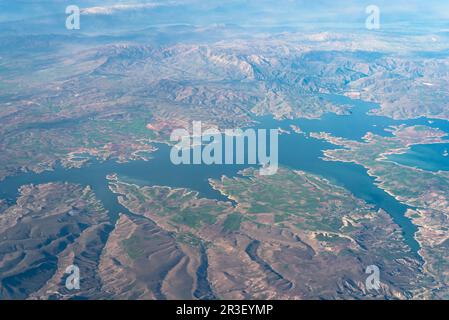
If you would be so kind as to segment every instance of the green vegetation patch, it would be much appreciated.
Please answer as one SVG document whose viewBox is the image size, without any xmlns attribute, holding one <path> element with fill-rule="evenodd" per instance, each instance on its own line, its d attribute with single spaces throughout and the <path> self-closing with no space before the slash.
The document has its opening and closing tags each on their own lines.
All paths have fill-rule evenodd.
<svg viewBox="0 0 449 320">
<path fill-rule="evenodd" d="M 226 231 L 237 231 L 241 228 L 240 227 L 242 220 L 242 215 L 237 213 L 232 213 L 227 216 L 223 224 L 223 230 Z"/>
<path fill-rule="evenodd" d="M 186 211 L 184 211 L 179 214 L 173 217 L 171 220 L 176 223 L 186 225 L 192 228 L 196 228 L 202 226 L 204 222 L 205 224 L 210 225 L 214 224 L 216 221 L 216 217 L 213 215 L 206 213 Z"/>
<path fill-rule="evenodd" d="M 132 236 L 128 239 L 126 239 L 122 241 L 122 245 L 129 257 L 134 260 L 138 259 L 144 256 L 145 254 L 144 250 L 140 247 L 141 243 L 141 241 L 139 237 L 135 236 Z"/>
</svg>

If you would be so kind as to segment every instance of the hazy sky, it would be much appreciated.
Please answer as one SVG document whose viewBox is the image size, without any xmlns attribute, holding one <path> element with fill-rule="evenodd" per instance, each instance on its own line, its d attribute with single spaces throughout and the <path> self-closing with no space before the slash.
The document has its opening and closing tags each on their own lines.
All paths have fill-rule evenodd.
<svg viewBox="0 0 449 320">
<path fill-rule="evenodd" d="M 179 0 L 19 0 L 0 0 L 0 21 L 8 21 L 56 15 L 63 15 L 66 6 L 75 4 L 93 14 L 125 15 L 131 12 L 136 13 L 154 12 L 157 17 L 157 22 L 206 24 L 215 23 L 258 24 L 283 24 L 307 22 L 327 22 L 331 23 L 360 21 L 366 17 L 365 8 L 369 5 L 375 4 L 380 8 L 383 22 L 449 20 L 449 0 L 320 0 Z"/>
</svg>

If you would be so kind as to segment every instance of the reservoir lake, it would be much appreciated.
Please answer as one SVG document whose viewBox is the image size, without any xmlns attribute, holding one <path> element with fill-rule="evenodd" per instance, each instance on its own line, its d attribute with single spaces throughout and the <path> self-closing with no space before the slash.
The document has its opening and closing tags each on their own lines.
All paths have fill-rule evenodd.
<svg viewBox="0 0 449 320">
<path fill-rule="evenodd" d="M 368 176 L 366 168 L 356 164 L 322 160 L 323 150 L 337 148 L 333 144 L 307 136 L 311 132 L 327 132 L 335 136 L 360 141 L 368 131 L 383 136 L 391 136 L 391 132 L 384 131 L 393 125 L 425 125 L 437 128 L 449 133 L 449 121 L 422 118 L 410 120 L 396 120 L 382 116 L 368 115 L 369 110 L 378 108 L 378 104 L 349 99 L 343 96 L 329 95 L 322 97 L 333 102 L 351 104 L 353 108 L 349 115 L 326 114 L 320 119 L 299 119 L 278 121 L 269 116 L 257 118 L 258 123 L 254 128 L 276 129 L 280 128 L 291 131 L 290 125 L 297 125 L 306 134 L 280 134 L 279 139 L 279 165 L 319 175 L 347 189 L 355 196 L 389 213 L 393 219 L 401 228 L 406 242 L 416 254 L 420 246 L 414 238 L 416 227 L 404 215 L 408 207 L 400 202 L 377 186 L 373 177 Z M 170 146 L 158 144 L 158 150 L 151 154 L 152 159 L 148 161 L 143 160 L 120 163 L 113 160 L 102 161 L 90 160 L 88 165 L 78 168 L 68 169 L 58 165 L 53 170 L 40 173 L 27 172 L 8 177 L 0 183 L 0 199 L 6 199 L 13 204 L 19 194 L 18 190 L 22 185 L 55 182 L 67 182 L 90 186 L 109 213 L 112 221 L 116 219 L 119 213 L 130 213 L 117 200 L 117 195 L 110 191 L 107 175 L 115 173 L 126 181 L 139 185 L 181 187 L 198 191 L 200 196 L 223 201 L 231 201 L 209 185 L 208 179 L 218 179 L 222 176 L 234 176 L 249 165 L 174 165 L 170 160 Z M 449 169 L 449 157 L 443 155 L 449 145 L 416 145 L 406 154 L 390 156 L 390 160 L 403 164 L 434 171 Z"/>
</svg>

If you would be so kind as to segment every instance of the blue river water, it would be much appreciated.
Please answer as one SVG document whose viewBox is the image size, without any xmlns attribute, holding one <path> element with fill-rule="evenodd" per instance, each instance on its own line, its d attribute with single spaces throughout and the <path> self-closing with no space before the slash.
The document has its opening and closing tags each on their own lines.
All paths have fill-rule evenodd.
<svg viewBox="0 0 449 320">
<path fill-rule="evenodd" d="M 210 187 L 208 178 L 219 179 L 222 175 L 235 176 L 248 165 L 174 165 L 170 160 L 170 148 L 165 145 L 158 145 L 158 150 L 153 153 L 151 161 L 134 161 L 126 163 L 118 163 L 112 160 L 102 162 L 94 160 L 82 168 L 67 169 L 57 165 L 54 170 L 41 173 L 21 173 L 7 178 L 0 182 L 0 197 L 14 203 L 18 195 L 18 187 L 27 184 L 38 184 L 52 182 L 67 182 L 90 186 L 109 213 L 112 221 L 116 219 L 118 213 L 129 211 L 118 203 L 117 196 L 109 190 L 106 175 L 115 173 L 129 181 L 139 185 L 160 185 L 174 187 L 185 187 L 198 191 L 201 196 L 228 202 L 226 197 Z M 417 228 L 404 215 L 407 207 L 385 192 L 376 185 L 374 179 L 368 175 L 366 169 L 354 163 L 331 162 L 322 160 L 323 150 L 337 148 L 332 144 L 300 134 L 281 134 L 279 138 L 279 161 L 280 165 L 317 174 L 347 189 L 356 196 L 379 208 L 384 209 L 402 229 L 405 240 L 413 251 L 417 252 L 419 246 L 414 237 Z M 351 104 L 353 108 L 351 114 L 342 116 L 327 114 L 317 120 L 302 119 L 278 121 L 270 117 L 260 117 L 256 128 L 275 129 L 279 127 L 288 130 L 292 124 L 301 128 L 305 133 L 322 131 L 353 140 L 360 140 L 368 131 L 385 136 L 392 134 L 384 130 L 392 125 L 405 124 L 412 125 L 421 124 L 439 128 L 449 133 L 449 122 L 441 120 L 418 119 L 402 121 L 397 121 L 386 117 L 367 115 L 368 111 L 379 106 L 373 103 L 352 100 L 342 96 L 325 96 L 324 99 Z"/>
<path fill-rule="evenodd" d="M 405 154 L 390 155 L 388 159 L 397 163 L 404 165 L 421 169 L 428 171 L 449 171 L 449 144 L 434 144 L 418 145 L 412 146 Z"/>
</svg>

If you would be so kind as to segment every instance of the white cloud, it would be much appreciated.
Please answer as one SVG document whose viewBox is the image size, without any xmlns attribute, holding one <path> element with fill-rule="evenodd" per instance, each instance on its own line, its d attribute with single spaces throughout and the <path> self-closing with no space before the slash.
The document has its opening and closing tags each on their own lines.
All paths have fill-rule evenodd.
<svg viewBox="0 0 449 320">
<path fill-rule="evenodd" d="M 126 4 L 118 4 L 107 6 L 98 6 L 85 8 L 81 10 L 81 14 L 90 15 L 109 15 L 121 11 L 133 10 L 146 9 L 158 7 L 163 6 L 167 6 L 172 4 L 170 1 L 165 3 L 148 3 Z"/>
</svg>

